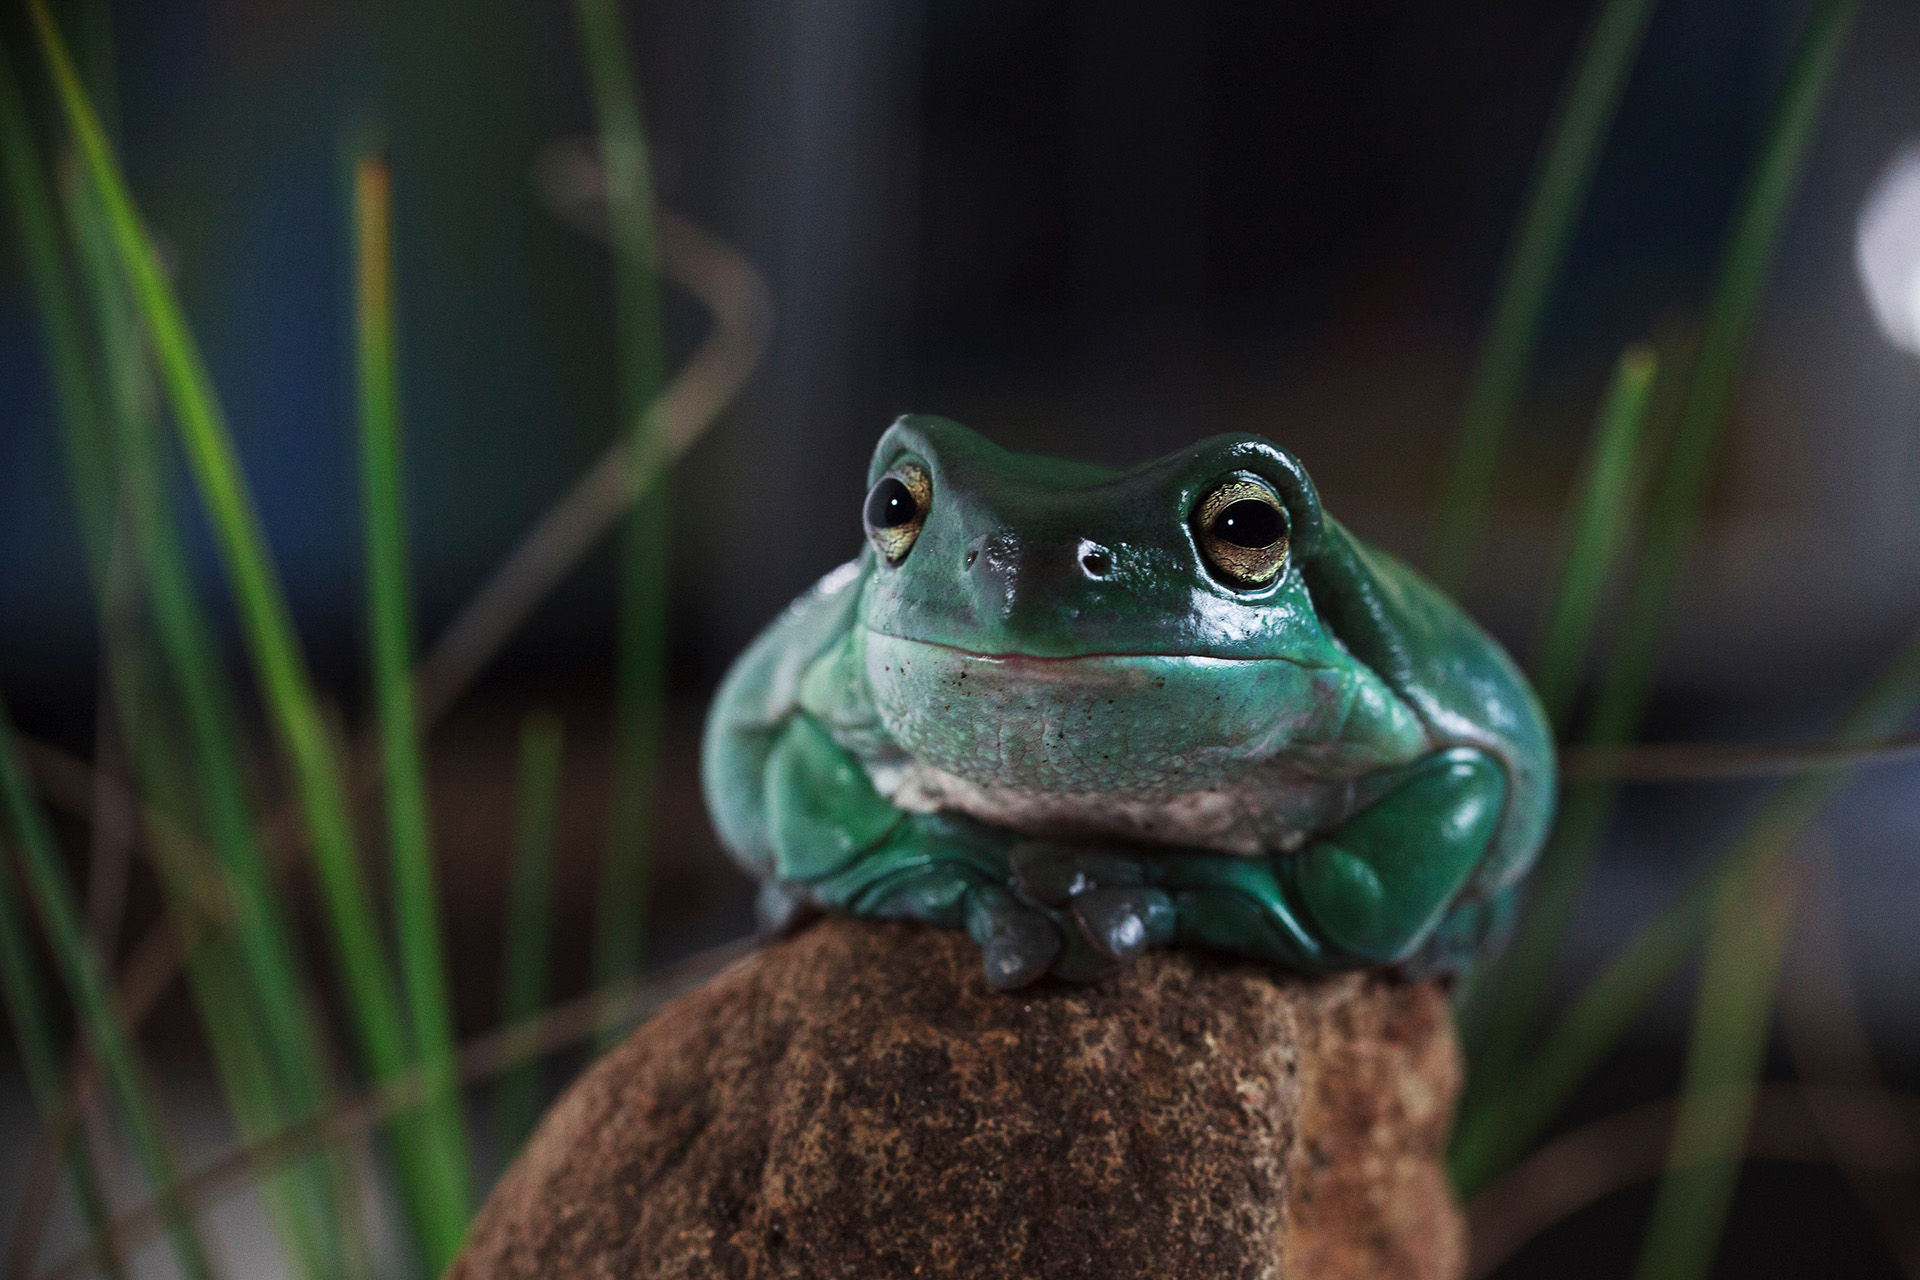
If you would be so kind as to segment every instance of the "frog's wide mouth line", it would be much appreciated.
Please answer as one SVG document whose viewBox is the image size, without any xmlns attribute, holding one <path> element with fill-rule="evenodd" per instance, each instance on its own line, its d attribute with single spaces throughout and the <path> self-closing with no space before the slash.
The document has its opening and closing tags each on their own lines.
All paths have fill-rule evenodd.
<svg viewBox="0 0 1920 1280">
<path fill-rule="evenodd" d="M 1309 663 L 1288 655 L 1221 656 L 1206 654 L 1141 651 L 1106 651 L 1067 655 L 1051 655 L 1016 652 L 984 652 L 942 642 L 900 635 L 868 627 L 867 634 L 898 644 L 915 646 L 972 660 L 1014 667 L 1065 668 L 1081 664 L 1098 666 L 1130 660 L 1152 660 L 1226 666 L 1281 663 L 1305 669 L 1321 669 L 1321 664 Z"/>
</svg>

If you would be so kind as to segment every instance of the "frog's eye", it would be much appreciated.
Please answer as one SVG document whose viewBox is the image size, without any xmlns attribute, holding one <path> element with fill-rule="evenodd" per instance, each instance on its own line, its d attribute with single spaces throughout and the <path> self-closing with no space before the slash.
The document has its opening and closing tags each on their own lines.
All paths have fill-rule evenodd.
<svg viewBox="0 0 1920 1280">
<path fill-rule="evenodd" d="M 1285 563 L 1289 540 L 1287 514 L 1277 494 L 1264 483 L 1250 478 L 1240 477 L 1227 480 L 1210 491 L 1198 504 L 1191 519 L 1194 535 L 1205 560 L 1215 575 L 1231 586 L 1242 589 L 1264 586 L 1276 579 Z"/>
<path fill-rule="evenodd" d="M 880 555 L 891 564 L 898 564 L 907 555 L 924 525 L 932 497 L 931 478 L 923 468 L 913 464 L 902 464 L 883 476 L 871 489 L 864 504 L 863 517 L 867 534 Z"/>
</svg>

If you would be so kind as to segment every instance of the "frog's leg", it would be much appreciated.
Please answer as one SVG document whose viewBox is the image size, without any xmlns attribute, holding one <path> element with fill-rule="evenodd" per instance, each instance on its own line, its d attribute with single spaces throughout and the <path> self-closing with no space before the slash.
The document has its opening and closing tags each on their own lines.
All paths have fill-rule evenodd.
<svg viewBox="0 0 1920 1280">
<path fill-rule="evenodd" d="M 775 877 L 788 891 L 801 893 L 818 906 L 875 918 L 915 919 L 948 927 L 965 927 L 981 947 L 988 982 L 1003 989 L 1025 985 L 1047 972 L 1061 950 L 1061 933 L 1048 915 L 1008 893 L 1007 837 L 976 822 L 948 815 L 911 813 L 896 808 L 876 791 L 861 765 L 811 716 L 803 712 L 790 716 L 766 759 L 763 803 Z"/>
<path fill-rule="evenodd" d="M 1436 931 L 1483 856 L 1500 819 L 1507 792 L 1506 774 L 1488 754 L 1467 747 L 1434 753 L 1411 766 L 1384 797 L 1296 853 L 1249 861 L 1206 857 L 1162 859 L 1157 862 L 1155 880 L 1175 888 L 1180 915 L 1178 940 L 1284 962 L 1310 970 L 1405 961 Z"/>
<path fill-rule="evenodd" d="M 1505 772 L 1489 754 L 1472 748 L 1457 748 L 1435 754 L 1413 766 L 1395 790 L 1304 850 L 1289 868 L 1298 900 L 1323 937 L 1335 950 L 1368 963 L 1391 963 L 1408 957 L 1436 928 L 1485 855 L 1502 815 L 1508 792 Z"/>
</svg>

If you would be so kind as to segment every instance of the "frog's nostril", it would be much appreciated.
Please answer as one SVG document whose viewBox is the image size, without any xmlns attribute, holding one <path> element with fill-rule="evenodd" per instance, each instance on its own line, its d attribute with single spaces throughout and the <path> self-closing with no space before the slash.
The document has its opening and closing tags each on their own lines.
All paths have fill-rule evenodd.
<svg viewBox="0 0 1920 1280">
<path fill-rule="evenodd" d="M 964 567 L 970 569 L 975 563 L 978 557 L 978 550 L 971 548 L 967 550 L 964 559 Z"/>
<path fill-rule="evenodd" d="M 1105 548 L 1089 541 L 1082 541 L 1079 550 L 1079 564 L 1088 577 L 1099 579 L 1108 576 L 1112 570 L 1112 557 L 1110 552 Z"/>
</svg>

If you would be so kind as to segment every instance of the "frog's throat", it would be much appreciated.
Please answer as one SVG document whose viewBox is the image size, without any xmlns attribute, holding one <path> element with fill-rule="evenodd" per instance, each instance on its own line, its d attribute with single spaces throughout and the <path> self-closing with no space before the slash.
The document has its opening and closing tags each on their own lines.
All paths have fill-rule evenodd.
<svg viewBox="0 0 1920 1280">
<path fill-rule="evenodd" d="M 1181 796 L 1272 783 L 1274 770 L 1316 780 L 1346 779 L 1413 758 L 1427 746 L 1418 718 L 1369 672 L 1359 666 L 1321 667 L 1279 657 L 1225 658 L 1180 654 L 1089 654 L 1070 657 L 988 654 L 866 630 L 858 659 L 885 734 L 914 762 L 994 793 L 1124 797 L 1130 801 L 1165 802 Z"/>
</svg>

